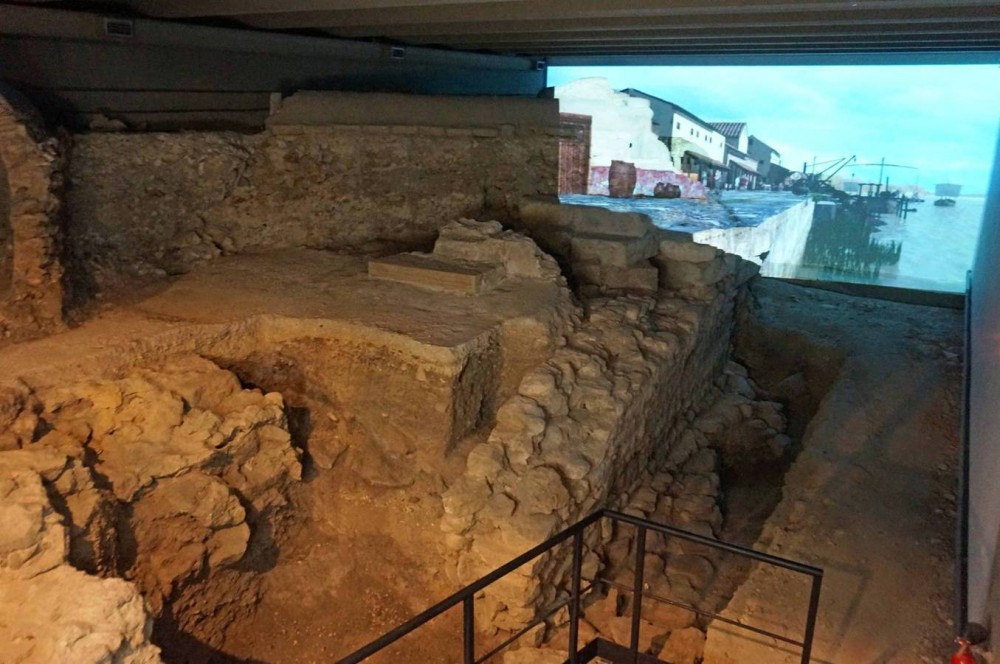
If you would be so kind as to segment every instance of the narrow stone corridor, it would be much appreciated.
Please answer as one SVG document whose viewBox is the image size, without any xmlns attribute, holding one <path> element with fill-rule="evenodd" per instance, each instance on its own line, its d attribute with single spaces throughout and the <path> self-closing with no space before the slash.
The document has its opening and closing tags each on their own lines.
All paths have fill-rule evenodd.
<svg viewBox="0 0 1000 664">
<path fill-rule="evenodd" d="M 855 298 L 763 279 L 754 289 L 758 304 L 754 321 L 746 321 L 737 338 L 737 357 L 750 366 L 776 398 L 791 399 L 804 388 L 794 375 L 821 372 L 843 352 L 843 365 L 804 433 L 802 452 L 786 477 L 782 501 L 766 524 L 757 547 L 825 568 L 813 661 L 828 663 L 865 662 L 896 663 L 937 662 L 950 647 L 956 462 L 961 392 L 961 311 Z M 724 615 L 800 639 L 808 598 L 806 586 L 763 567 L 755 569 L 725 610 Z M 756 636 L 748 638 L 719 623 L 709 628 L 705 664 L 734 664 L 738 662 L 798 663 L 800 652 Z"/>
</svg>

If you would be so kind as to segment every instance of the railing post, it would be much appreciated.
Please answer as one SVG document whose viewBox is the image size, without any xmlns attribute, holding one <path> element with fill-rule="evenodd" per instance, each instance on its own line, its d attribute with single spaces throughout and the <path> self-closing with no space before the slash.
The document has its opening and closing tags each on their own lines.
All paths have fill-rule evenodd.
<svg viewBox="0 0 1000 664">
<path fill-rule="evenodd" d="M 801 664 L 809 664 L 811 655 L 815 631 L 815 625 L 818 613 L 820 592 L 822 580 L 822 575 L 812 576 L 812 583 L 807 618 L 803 640 Z"/>
<path fill-rule="evenodd" d="M 463 599 L 463 660 L 464 664 L 475 664 L 475 629 L 474 606 L 474 595 L 470 594 Z"/>
<path fill-rule="evenodd" d="M 634 576 L 633 604 L 630 647 L 633 653 L 633 662 L 638 662 L 641 612 L 642 611 L 644 564 L 646 545 L 646 527 L 639 525 L 637 529 L 636 554 Z"/>
<path fill-rule="evenodd" d="M 572 559 L 569 638 L 568 648 L 570 664 L 578 664 L 578 627 L 580 615 L 580 602 L 583 548 L 583 533 L 582 529 L 574 533 Z"/>
</svg>

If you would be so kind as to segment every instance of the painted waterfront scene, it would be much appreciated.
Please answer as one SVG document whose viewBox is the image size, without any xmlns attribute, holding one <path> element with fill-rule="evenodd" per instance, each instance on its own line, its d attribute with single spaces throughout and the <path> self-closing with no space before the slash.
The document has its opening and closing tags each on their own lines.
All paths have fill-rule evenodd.
<svg viewBox="0 0 1000 664">
<path fill-rule="evenodd" d="M 765 261 L 761 269 L 764 276 L 874 284 L 931 291 L 962 292 L 965 288 L 966 273 L 972 265 L 985 207 L 985 197 L 964 196 L 956 199 L 955 206 L 935 206 L 928 202 L 919 206 L 904 219 L 888 214 L 873 220 L 857 220 L 841 216 L 832 220 L 814 219 L 800 262 L 790 264 Z"/>
<path fill-rule="evenodd" d="M 764 277 L 856 283 L 941 292 L 962 292 L 973 261 L 984 213 L 997 127 L 995 111 L 1000 95 L 1000 75 L 995 68 L 873 67 L 862 70 L 850 67 L 791 67 L 761 68 L 567 68 L 551 72 L 567 135 L 560 156 L 560 198 L 564 204 L 591 205 L 646 214 L 659 229 L 690 234 L 691 238 L 760 264 Z M 911 84 L 932 74 L 968 79 L 960 94 Z"/>
</svg>

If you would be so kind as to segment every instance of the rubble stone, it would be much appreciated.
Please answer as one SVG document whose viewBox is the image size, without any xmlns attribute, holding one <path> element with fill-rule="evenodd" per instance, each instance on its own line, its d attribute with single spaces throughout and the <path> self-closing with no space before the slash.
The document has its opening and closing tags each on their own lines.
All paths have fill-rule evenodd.
<svg viewBox="0 0 1000 664">
<path fill-rule="evenodd" d="M 4 411 L 29 408 L 38 421 L 31 434 L 16 439 L 17 448 L 0 451 L 0 577 L 0 636 L 9 629 L 17 662 L 159 662 L 158 650 L 149 645 L 151 620 L 168 612 L 167 601 L 188 584 L 201 582 L 223 569 L 234 569 L 250 547 L 251 532 L 286 502 L 286 490 L 302 475 L 297 451 L 292 447 L 280 395 L 244 389 L 233 374 L 198 356 L 180 355 L 132 371 L 118 379 L 88 380 L 45 389 L 8 391 Z M 32 598 L 23 617 L 7 622 L 4 617 L 27 597 Z M 100 579 L 69 567 L 69 562 L 86 571 L 108 575 L 124 573 L 131 583 L 116 579 Z M 6 578 L 22 583 L 17 593 L 9 594 Z M 117 550 L 121 541 L 130 541 L 127 557 Z M 7 411 L 5 417 L 15 422 L 22 415 Z"/>
<path fill-rule="evenodd" d="M 57 139 L 46 135 L 42 119 L 19 94 L 0 86 L 0 222 L 0 344 L 55 332 L 62 327 L 63 290 L 61 281 L 63 273 L 60 257 L 59 216 L 63 166 L 62 147 Z"/>
<path fill-rule="evenodd" d="M 31 579 L 18 578 L 5 571 L 0 571 L 0 637 L 4 644 L 3 660 L 12 664 L 49 664 L 55 662 L 72 662 L 76 664 L 103 664 L 109 662 L 125 664 L 160 664 L 159 649 L 151 644 L 152 621 L 144 607 L 143 599 L 131 584 L 121 579 L 103 579 L 91 576 L 64 564 Z"/>
<path fill-rule="evenodd" d="M 704 632 L 694 627 L 688 627 L 671 633 L 659 654 L 660 658 L 673 664 L 697 664 L 701 661 L 706 639 Z"/>
</svg>

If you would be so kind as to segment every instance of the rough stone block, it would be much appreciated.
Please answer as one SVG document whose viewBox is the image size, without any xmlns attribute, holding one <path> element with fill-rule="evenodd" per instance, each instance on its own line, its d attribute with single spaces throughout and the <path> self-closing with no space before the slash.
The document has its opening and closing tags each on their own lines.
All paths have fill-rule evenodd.
<svg viewBox="0 0 1000 664">
<path fill-rule="evenodd" d="M 706 638 L 704 632 L 694 627 L 689 627 L 671 633 L 659 655 L 660 659 L 676 664 L 696 664 L 702 660 Z"/>
<path fill-rule="evenodd" d="M 526 237 L 507 231 L 496 221 L 482 222 L 462 218 L 443 227 L 434 246 L 433 257 L 444 261 L 501 266 L 506 276 L 513 277 L 556 279 L 560 273 L 558 266 L 552 258 L 541 251 L 535 242 Z"/>
<path fill-rule="evenodd" d="M 695 243 L 688 236 L 661 240 L 659 247 L 659 254 L 669 260 L 694 263 L 703 263 L 712 261 L 722 254 L 720 250 L 710 245 Z"/>
<path fill-rule="evenodd" d="M 632 618 L 628 616 L 622 616 L 611 619 L 605 630 L 601 633 L 610 638 L 610 640 L 620 645 L 628 646 L 631 641 Z M 640 620 L 640 630 L 639 649 L 641 653 L 647 651 L 651 648 L 654 637 L 658 634 L 656 626 L 646 620 Z"/>
<path fill-rule="evenodd" d="M 602 273 L 601 266 L 596 263 L 574 263 L 572 266 L 573 274 L 580 283 L 591 285 L 600 285 L 602 282 Z"/>
<path fill-rule="evenodd" d="M 713 577 L 715 571 L 711 562 L 706 557 L 690 554 L 676 554 L 670 556 L 666 564 L 666 575 L 672 582 L 679 581 L 685 581 L 696 589 L 706 588 Z"/>
<path fill-rule="evenodd" d="M 652 229 L 652 225 L 648 217 L 640 213 L 632 213 L 616 212 L 595 207 L 581 206 L 564 206 L 564 214 L 569 220 L 569 225 L 575 233 L 583 235 L 598 235 L 640 238 L 644 236 Z"/>
<path fill-rule="evenodd" d="M 575 236 L 571 240 L 571 249 L 574 262 L 596 262 L 602 265 L 626 268 L 657 255 L 658 247 L 654 236 L 646 236 L 638 238 L 625 238 L 616 236 L 592 234 Z"/>
<path fill-rule="evenodd" d="M 423 254 L 410 253 L 371 260 L 368 265 L 368 275 L 374 278 L 392 281 L 438 290 L 471 295 L 477 294 L 491 289 L 501 281 L 504 275 L 502 267 L 491 265 L 462 264 L 440 261 Z"/>
<path fill-rule="evenodd" d="M 721 261 L 716 261 L 704 263 L 693 263 L 667 260 L 663 262 L 666 276 L 666 285 L 675 288 L 711 286 L 717 283 L 726 276 L 725 262 Z"/>
<path fill-rule="evenodd" d="M 602 267 L 600 284 L 608 288 L 635 291 L 640 291 L 650 293 L 654 292 L 658 289 L 659 273 L 657 268 L 648 264 L 641 264 L 625 268 L 610 266 Z"/>
<path fill-rule="evenodd" d="M 659 630 L 663 632 L 681 630 L 694 624 L 696 615 L 693 611 L 673 604 L 669 604 L 648 597 L 643 599 L 643 618 L 649 621 Z"/>
</svg>

